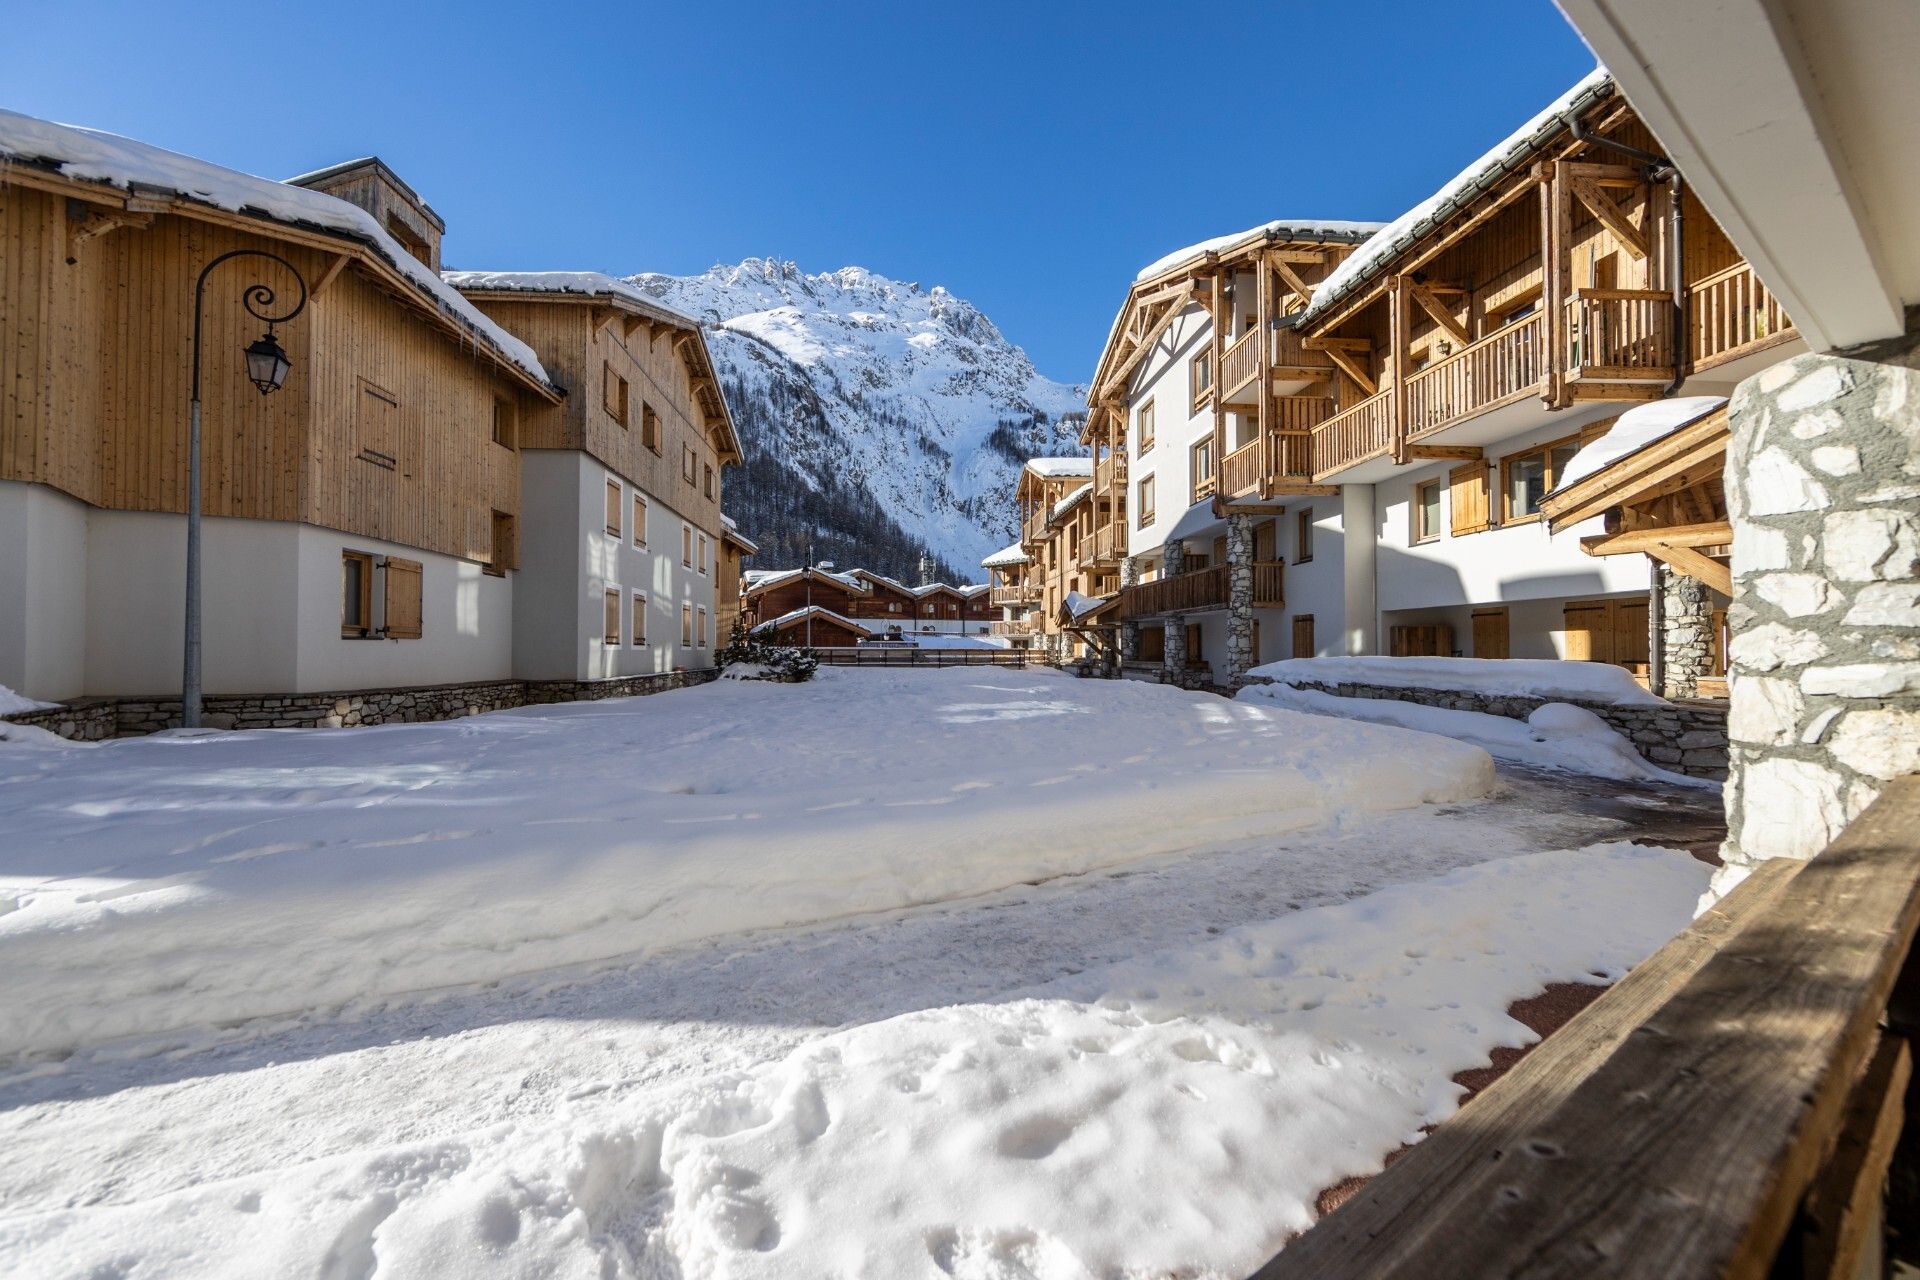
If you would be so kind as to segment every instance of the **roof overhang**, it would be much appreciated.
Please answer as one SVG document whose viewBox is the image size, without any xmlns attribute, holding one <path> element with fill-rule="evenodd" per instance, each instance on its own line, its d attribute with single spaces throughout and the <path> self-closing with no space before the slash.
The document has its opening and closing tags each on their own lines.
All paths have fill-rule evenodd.
<svg viewBox="0 0 1920 1280">
<path fill-rule="evenodd" d="M 1543 496 L 1540 505 L 1552 533 L 1559 533 L 1616 508 L 1688 488 L 1723 472 L 1730 434 L 1727 406 L 1723 405 L 1639 450 L 1618 459 L 1567 488 Z"/>
</svg>

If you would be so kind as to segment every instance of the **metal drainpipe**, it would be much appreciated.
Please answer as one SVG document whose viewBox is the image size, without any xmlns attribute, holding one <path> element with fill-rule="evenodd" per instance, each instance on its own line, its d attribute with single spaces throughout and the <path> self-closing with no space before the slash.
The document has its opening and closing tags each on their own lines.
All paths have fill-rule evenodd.
<svg viewBox="0 0 1920 1280">
<path fill-rule="evenodd" d="M 1672 159 L 1591 132 L 1577 115 L 1568 118 L 1571 135 L 1580 142 L 1613 150 L 1643 161 L 1648 167 L 1647 177 L 1650 182 L 1666 181 L 1670 196 L 1670 272 L 1675 318 L 1675 374 L 1665 393 L 1670 396 L 1677 394 L 1686 376 L 1689 309 L 1684 273 L 1684 238 L 1683 217 L 1684 179 Z"/>
</svg>

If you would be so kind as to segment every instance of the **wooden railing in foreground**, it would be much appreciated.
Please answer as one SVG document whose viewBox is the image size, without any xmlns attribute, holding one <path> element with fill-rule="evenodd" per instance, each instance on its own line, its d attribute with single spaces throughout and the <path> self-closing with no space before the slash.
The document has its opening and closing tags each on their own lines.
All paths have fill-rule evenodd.
<svg viewBox="0 0 1920 1280">
<path fill-rule="evenodd" d="M 904 643 L 849 646 L 815 647 L 812 652 L 818 654 L 823 665 L 905 667 L 992 666 L 1023 667 L 1039 657 L 1024 649 L 973 648 L 923 648 Z"/>
<path fill-rule="evenodd" d="M 1881 1192 L 1902 1126 L 1914 1035 L 1920 1034 L 1920 969 L 1911 956 L 1920 916 L 1920 777 L 1901 778 L 1813 861 L 1772 860 L 1398 1161 L 1262 1268 L 1254 1280 L 1483 1280 L 1490 1277 L 1627 1277 L 1664 1280 L 1793 1276 L 1854 1280 L 1879 1245 Z M 1902 1155 L 1895 1190 L 1912 1183 Z M 1896 1203 L 1886 1220 L 1920 1213 Z"/>
</svg>

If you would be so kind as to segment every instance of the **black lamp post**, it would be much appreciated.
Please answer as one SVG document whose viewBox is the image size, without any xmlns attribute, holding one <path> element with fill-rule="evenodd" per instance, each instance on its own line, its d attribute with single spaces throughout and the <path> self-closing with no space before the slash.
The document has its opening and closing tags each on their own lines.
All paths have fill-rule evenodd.
<svg viewBox="0 0 1920 1280">
<path fill-rule="evenodd" d="M 292 364 L 274 336 L 274 327 L 299 315 L 308 300 L 307 284 L 290 262 L 274 253 L 242 248 L 221 254 L 203 267 L 195 286 L 191 382 L 184 649 L 183 658 L 182 724 L 186 727 L 199 727 L 201 715 L 201 399 L 200 394 L 203 302 L 206 282 L 213 269 L 234 258 L 258 257 L 280 264 L 293 278 L 299 289 L 298 300 L 284 313 L 274 314 L 275 292 L 270 286 L 256 281 L 242 292 L 242 304 L 250 315 L 267 323 L 267 333 L 244 350 L 247 376 L 264 396 L 282 387 Z"/>
</svg>

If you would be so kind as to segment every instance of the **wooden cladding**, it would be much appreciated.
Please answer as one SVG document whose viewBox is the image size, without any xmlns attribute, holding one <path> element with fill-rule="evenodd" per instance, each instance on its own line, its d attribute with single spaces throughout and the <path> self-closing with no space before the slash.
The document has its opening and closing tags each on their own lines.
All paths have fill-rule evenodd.
<svg viewBox="0 0 1920 1280">
<path fill-rule="evenodd" d="M 419 639 L 423 633 L 423 601 L 422 566 L 419 561 L 390 556 L 384 560 L 384 602 L 385 616 L 383 634 L 388 639 Z"/>
<path fill-rule="evenodd" d="M 1650 645 L 1648 600 L 1644 597 L 1625 599 L 1607 599 L 1570 602 L 1564 606 L 1564 659 L 1607 663 L 1623 666 L 1638 674 L 1646 674 Z"/>
</svg>

